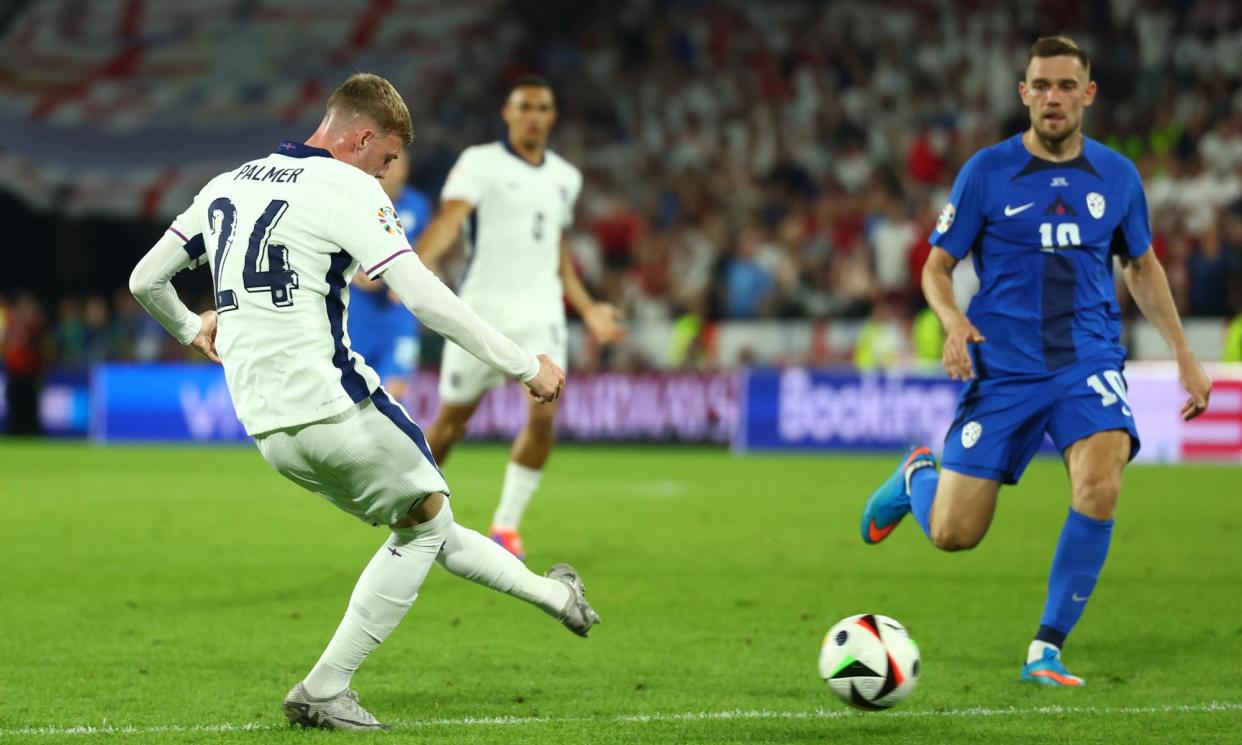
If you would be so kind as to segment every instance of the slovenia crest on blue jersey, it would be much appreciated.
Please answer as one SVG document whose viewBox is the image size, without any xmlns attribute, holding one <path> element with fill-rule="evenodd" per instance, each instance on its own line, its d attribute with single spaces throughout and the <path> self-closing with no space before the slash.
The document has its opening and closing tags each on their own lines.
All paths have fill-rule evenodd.
<svg viewBox="0 0 1242 745">
<path fill-rule="evenodd" d="M 1100 193 L 1092 192 L 1086 195 L 1086 202 L 1089 212 L 1094 219 L 1101 219 L 1105 212 L 1106 206 L 1105 198 Z"/>
</svg>

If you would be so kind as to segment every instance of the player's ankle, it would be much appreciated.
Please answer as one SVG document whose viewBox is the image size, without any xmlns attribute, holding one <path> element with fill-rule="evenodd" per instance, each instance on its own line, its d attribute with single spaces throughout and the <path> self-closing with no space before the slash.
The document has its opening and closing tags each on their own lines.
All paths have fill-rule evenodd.
<svg viewBox="0 0 1242 745">
<path fill-rule="evenodd" d="M 1053 649 L 1058 658 L 1060 654 L 1060 646 L 1040 639 L 1035 639 L 1030 643 L 1026 660 L 1027 664 L 1041 660 L 1044 656 L 1046 649 Z"/>
</svg>

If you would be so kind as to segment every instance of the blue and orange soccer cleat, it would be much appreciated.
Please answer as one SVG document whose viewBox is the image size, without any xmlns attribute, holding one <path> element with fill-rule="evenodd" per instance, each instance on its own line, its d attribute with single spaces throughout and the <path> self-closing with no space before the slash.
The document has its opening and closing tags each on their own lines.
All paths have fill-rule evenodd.
<svg viewBox="0 0 1242 745">
<path fill-rule="evenodd" d="M 911 510 L 909 493 L 910 477 L 916 470 L 926 467 L 936 468 L 936 459 L 928 447 L 918 446 L 912 449 L 896 470 L 871 496 L 865 506 L 862 518 L 861 533 L 863 541 L 868 544 L 876 544 L 884 540 Z"/>
<path fill-rule="evenodd" d="M 1059 652 L 1052 648 L 1045 648 L 1041 659 L 1026 664 L 1022 669 L 1020 679 L 1024 682 L 1031 682 L 1047 686 L 1062 687 L 1081 687 L 1085 685 L 1085 680 L 1069 673 L 1060 660 Z"/>
<path fill-rule="evenodd" d="M 503 528 L 493 524 L 490 529 L 490 538 L 520 560 L 524 562 L 526 556 L 521 538 L 518 532 L 514 529 Z"/>
</svg>

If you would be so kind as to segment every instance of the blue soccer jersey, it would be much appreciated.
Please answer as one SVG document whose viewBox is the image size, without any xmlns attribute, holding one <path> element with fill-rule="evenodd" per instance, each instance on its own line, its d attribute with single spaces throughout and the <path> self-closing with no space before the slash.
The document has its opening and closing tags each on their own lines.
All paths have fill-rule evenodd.
<svg viewBox="0 0 1242 745">
<path fill-rule="evenodd" d="M 348 325 L 351 348 L 360 354 L 385 383 L 394 378 L 406 378 L 412 374 L 418 362 L 419 343 L 417 322 L 400 302 L 393 299 L 385 286 L 373 291 L 365 291 L 358 288 L 351 289 L 349 307 Z"/>
<path fill-rule="evenodd" d="M 1094 140 L 1084 138 L 1083 153 L 1073 160 L 1059 163 L 1036 158 L 1025 148 L 1020 134 L 975 154 L 961 170 L 929 242 L 961 260 L 970 251 L 981 285 L 966 314 L 987 340 L 971 350 L 980 378 L 1021 375 L 1047 375 L 1082 360 L 1124 360 L 1112 270 L 1112 254 L 1135 258 L 1149 249 L 1151 239 L 1146 202 L 1137 170 L 1131 161 Z"/>
<path fill-rule="evenodd" d="M 385 382 L 410 376 L 418 363 L 420 326 L 400 302 L 390 298 L 386 288 L 372 293 L 356 289 L 351 292 L 349 315 L 349 330 L 352 348 L 360 353 Z M 420 192 L 407 184 L 393 204 L 407 239 L 412 246 L 425 230 L 431 219 L 430 201 Z"/>
<path fill-rule="evenodd" d="M 407 185 L 395 201 L 394 206 L 403 226 L 404 231 L 411 244 L 416 243 L 431 221 L 432 215 L 431 202 L 421 191 Z"/>
</svg>

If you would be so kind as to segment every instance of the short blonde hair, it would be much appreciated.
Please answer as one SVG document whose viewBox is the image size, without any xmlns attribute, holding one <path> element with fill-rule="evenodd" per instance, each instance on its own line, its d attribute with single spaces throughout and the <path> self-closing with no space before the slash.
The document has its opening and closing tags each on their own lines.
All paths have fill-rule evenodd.
<svg viewBox="0 0 1242 745">
<path fill-rule="evenodd" d="M 410 113 L 404 101 L 393 85 L 383 77 L 369 73 L 355 73 L 339 86 L 328 99 L 326 109 L 329 114 L 333 112 L 365 116 L 373 120 L 383 131 L 399 135 L 407 146 L 413 139 L 413 129 Z"/>
</svg>

